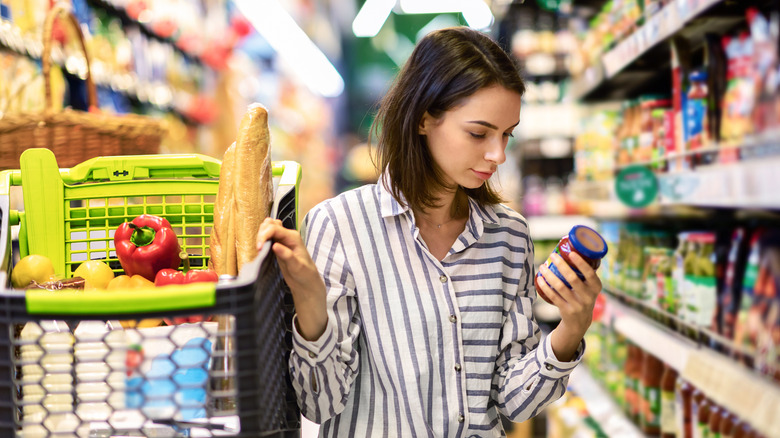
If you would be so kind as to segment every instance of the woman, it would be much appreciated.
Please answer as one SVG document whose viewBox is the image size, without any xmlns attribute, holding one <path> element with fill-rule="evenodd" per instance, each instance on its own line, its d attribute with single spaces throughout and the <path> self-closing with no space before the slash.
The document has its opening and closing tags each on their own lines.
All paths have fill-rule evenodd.
<svg viewBox="0 0 780 438">
<path fill-rule="evenodd" d="M 573 289 L 568 288 L 546 269 L 541 271 L 548 284 L 542 290 L 561 311 L 562 321 L 543 342 L 532 316 L 534 292 L 533 248 L 525 218 L 503 205 L 487 180 L 504 160 L 507 142 L 518 122 L 524 85 L 509 57 L 488 37 L 467 28 L 452 28 L 433 32 L 420 41 L 381 104 L 375 127 L 379 165 L 384 171 L 378 183 L 353 190 L 318 205 L 306 216 L 300 233 L 282 228 L 280 221 L 266 220 L 259 231 L 258 245 L 270 239 L 295 303 L 294 348 L 289 362 L 303 415 L 321 425 L 320 435 L 338 437 L 397 436 L 502 436 L 499 412 L 516 421 L 527 420 L 565 392 L 568 375 L 581 358 L 584 347 L 583 336 L 591 322 L 593 305 L 602 285 L 596 273 L 576 254 L 571 259 L 586 278 L 582 281 L 560 257 L 553 260 Z"/>
</svg>

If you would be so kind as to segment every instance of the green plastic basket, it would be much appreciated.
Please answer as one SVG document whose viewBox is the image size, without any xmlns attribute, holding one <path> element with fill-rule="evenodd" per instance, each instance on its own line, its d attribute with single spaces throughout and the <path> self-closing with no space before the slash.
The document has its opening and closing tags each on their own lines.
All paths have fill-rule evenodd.
<svg viewBox="0 0 780 438">
<path fill-rule="evenodd" d="M 53 153 L 47 149 L 29 149 L 22 154 L 21 169 L 0 172 L 0 209 L 8 213 L 8 222 L 3 218 L 3 231 L 10 225 L 19 225 L 19 257 L 34 254 L 44 255 L 51 259 L 56 273 L 69 278 L 81 262 L 88 260 L 106 261 L 118 274 L 122 271 L 113 247 L 113 232 L 119 225 L 144 213 L 163 216 L 171 223 L 183 249 L 189 254 L 192 268 L 202 268 L 209 264 L 209 238 L 213 221 L 213 206 L 218 189 L 220 161 L 203 155 L 164 155 L 96 157 L 69 169 L 59 169 Z M 276 197 L 296 188 L 301 178 L 300 167 L 297 163 L 286 161 L 272 163 Z M 7 205 L 10 186 L 23 186 L 25 211 L 21 212 L 3 208 L 3 198 Z M 10 254 L 7 247 L 9 236 L 0 245 L 7 259 Z M 2 266 L 8 267 L 10 260 L 6 260 Z M 297 196 L 295 208 L 297 218 Z"/>
<path fill-rule="evenodd" d="M 113 436 L 129 433 L 133 436 L 160 436 L 158 431 L 145 429 L 149 420 L 167 433 L 185 434 L 185 429 L 196 428 L 202 436 L 226 436 L 220 425 L 229 420 L 239 427 L 233 436 L 256 437 L 260 436 L 291 437 L 300 435 L 300 414 L 288 374 L 287 361 L 292 344 L 291 329 L 294 307 L 268 241 L 255 260 L 245 266 L 235 281 L 170 286 L 140 290 L 88 291 L 66 290 L 53 292 L 37 290 L 7 290 L 14 257 L 40 253 L 52 259 L 56 272 L 68 278 L 84 260 L 106 260 L 116 273 L 123 273 L 113 248 L 113 232 L 118 225 L 143 213 L 162 215 L 172 224 L 194 268 L 207 267 L 209 238 L 213 221 L 213 205 L 218 189 L 220 161 L 202 155 L 169 155 L 97 157 L 69 169 L 58 169 L 53 153 L 46 149 L 29 149 L 21 155 L 21 169 L 0 172 L 0 436 L 26 436 L 25 428 L 46 426 L 46 420 L 34 419 L 24 410 L 30 406 L 24 391 L 41 385 L 25 381 L 24 367 L 32 365 L 18 351 L 43 345 L 43 340 L 20 339 L 20 328 L 59 320 L 72 330 L 85 321 L 138 321 L 193 316 L 230 318 L 232 326 L 217 330 L 216 337 L 234 346 L 206 351 L 211 357 L 205 389 L 209 400 L 224 404 L 207 411 L 207 426 L 172 418 L 144 418 L 144 426 L 128 432 L 108 421 L 99 432 Z M 301 170 L 297 162 L 273 162 L 274 202 L 271 216 L 281 220 L 287 228 L 297 229 L 297 201 Z M 10 210 L 10 189 L 21 185 L 25 211 Z M 47 378 L 79 378 L 77 367 L 75 377 L 68 370 L 46 370 Z M 19 225 L 19 251 L 12 251 L 10 227 Z M 177 362 L 171 373 L 185 373 L 196 369 Z M 165 401 L 175 403 L 180 414 L 184 408 L 171 393 Z M 83 363 L 98 366 L 103 359 L 95 357 Z M 60 436 L 54 425 L 45 436 Z M 75 391 L 74 410 L 83 402 Z M 79 426 L 95 425 L 81 416 Z M 70 352 L 83 345 L 77 339 Z M 55 396 L 44 386 L 41 391 Z M 232 381 L 227 388 L 218 386 Z"/>
</svg>

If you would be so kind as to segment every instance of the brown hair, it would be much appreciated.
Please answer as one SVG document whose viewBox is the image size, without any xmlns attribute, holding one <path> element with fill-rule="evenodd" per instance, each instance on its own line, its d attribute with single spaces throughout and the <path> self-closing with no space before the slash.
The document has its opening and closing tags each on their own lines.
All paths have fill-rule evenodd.
<svg viewBox="0 0 780 438">
<path fill-rule="evenodd" d="M 424 136 L 419 134 L 419 126 L 425 112 L 438 119 L 448 110 L 481 89 L 495 85 L 499 85 L 523 95 L 525 87 L 516 67 L 507 54 L 486 34 L 464 27 L 455 27 L 434 31 L 421 39 L 380 104 L 379 110 L 370 132 L 377 135 L 377 163 L 380 171 L 387 171 L 393 186 L 388 188 L 399 203 L 403 196 L 411 208 L 423 210 L 437 206 L 436 192 L 446 187 L 440 170 L 436 165 L 427 146 Z M 499 204 L 502 200 L 495 190 L 487 182 L 476 189 L 459 188 L 481 205 Z"/>
</svg>

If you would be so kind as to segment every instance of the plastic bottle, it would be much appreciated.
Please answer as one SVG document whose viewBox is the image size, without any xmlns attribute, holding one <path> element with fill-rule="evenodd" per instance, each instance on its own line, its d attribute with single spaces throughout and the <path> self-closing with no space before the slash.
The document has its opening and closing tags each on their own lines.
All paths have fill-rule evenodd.
<svg viewBox="0 0 780 438">
<path fill-rule="evenodd" d="M 724 408 L 722 412 L 720 427 L 721 438 L 733 438 L 734 436 L 735 425 L 737 424 L 738 420 L 735 415 L 730 412 Z"/>
<path fill-rule="evenodd" d="M 661 406 L 661 384 L 664 368 L 663 362 L 658 359 L 649 353 L 645 353 L 642 364 L 641 373 L 642 390 L 641 398 L 640 425 L 642 432 L 648 435 L 658 436 L 661 432 L 660 424 Z"/>
<path fill-rule="evenodd" d="M 629 360 L 625 369 L 627 381 L 627 393 L 630 384 L 631 391 L 628 416 L 636 424 L 640 424 L 641 400 L 642 399 L 643 387 L 641 379 L 641 374 L 644 352 L 638 346 L 632 345 L 629 348 L 630 363 Z"/>
<path fill-rule="evenodd" d="M 708 422 L 708 426 L 709 438 L 722 438 L 722 433 L 721 424 L 723 416 L 723 409 L 719 406 L 714 403 L 712 403 L 710 408 L 710 412 Z"/>
<path fill-rule="evenodd" d="M 709 418 L 711 413 L 712 403 L 703 393 L 699 392 L 699 394 L 694 393 L 694 400 L 698 399 L 697 407 L 695 416 L 696 424 L 694 428 L 694 438 L 709 438 Z"/>
<path fill-rule="evenodd" d="M 678 432 L 676 421 L 676 413 L 675 390 L 678 374 L 674 368 L 667 364 L 664 364 L 664 370 L 661 379 L 661 416 L 660 420 L 661 438 L 677 438 Z"/>
<path fill-rule="evenodd" d="M 600 265 L 601 260 L 606 254 L 608 249 L 606 242 L 600 234 L 591 228 L 581 225 L 577 225 L 572 228 L 567 235 L 560 240 L 553 252 L 561 256 L 580 278 L 584 279 L 583 275 L 574 265 L 570 260 L 570 254 L 574 252 L 580 255 L 593 269 L 597 269 Z M 566 286 L 570 286 L 558 269 L 552 262 L 549 256 L 542 266 L 545 266 L 560 279 L 561 279 Z M 541 290 L 539 281 L 546 281 L 538 271 L 535 279 L 535 283 L 537 292 L 545 301 L 550 302 Z"/>
<path fill-rule="evenodd" d="M 676 384 L 675 399 L 676 429 L 678 433 L 677 438 L 693 438 L 692 417 L 693 393 L 694 387 L 680 376 L 678 376 Z"/>
<path fill-rule="evenodd" d="M 687 146 L 689 150 L 694 150 L 699 149 L 707 145 L 707 101 L 708 97 L 707 78 L 707 72 L 698 70 L 690 73 L 690 87 L 687 96 L 687 112 L 686 125 L 687 137 Z"/>
<path fill-rule="evenodd" d="M 93 321 L 82 321 L 74 331 L 76 342 L 74 349 L 74 354 L 76 361 L 76 392 L 79 402 L 76 412 L 83 421 L 107 421 L 114 411 L 125 408 L 125 373 L 126 347 L 127 343 L 124 330 L 119 322 Z"/>
</svg>

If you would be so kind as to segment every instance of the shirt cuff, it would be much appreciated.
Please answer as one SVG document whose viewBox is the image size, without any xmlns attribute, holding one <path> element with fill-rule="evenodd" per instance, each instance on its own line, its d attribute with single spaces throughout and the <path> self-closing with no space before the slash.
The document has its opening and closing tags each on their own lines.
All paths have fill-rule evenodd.
<svg viewBox="0 0 780 438">
<path fill-rule="evenodd" d="M 581 361 L 585 350 L 585 342 L 583 338 L 580 343 L 576 351 L 574 360 L 567 362 L 563 362 L 557 359 L 551 345 L 551 338 L 547 335 L 536 352 L 538 361 L 541 365 L 540 374 L 553 379 L 559 379 L 568 376 Z"/>
<path fill-rule="evenodd" d="M 336 333 L 330 323 L 327 324 L 325 330 L 319 338 L 315 341 L 308 341 L 298 331 L 296 322 L 297 318 L 297 313 L 293 318 L 292 324 L 293 340 L 293 349 L 303 360 L 313 367 L 330 355 L 336 345 Z"/>
</svg>

